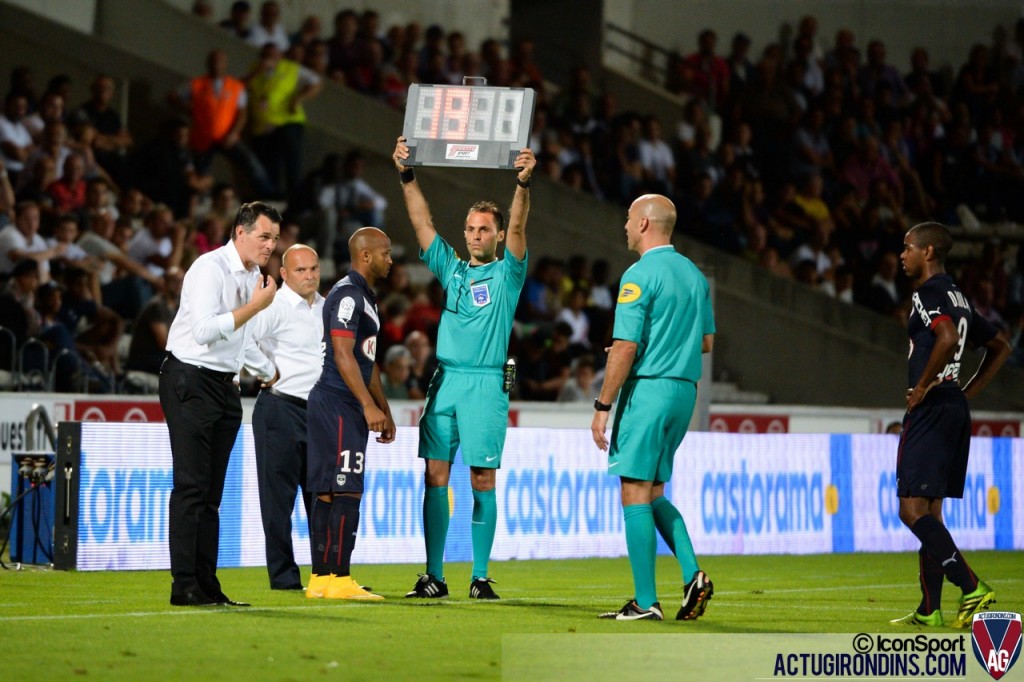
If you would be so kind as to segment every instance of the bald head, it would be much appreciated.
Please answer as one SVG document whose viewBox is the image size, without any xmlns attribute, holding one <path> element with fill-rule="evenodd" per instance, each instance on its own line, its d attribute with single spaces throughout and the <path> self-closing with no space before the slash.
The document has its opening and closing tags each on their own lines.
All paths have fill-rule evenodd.
<svg viewBox="0 0 1024 682">
<path fill-rule="evenodd" d="M 649 194 L 640 197 L 634 201 L 633 208 L 637 217 L 648 219 L 656 231 L 667 237 L 671 235 L 676 221 L 676 210 L 673 202 L 663 195 Z"/>
<path fill-rule="evenodd" d="M 349 240 L 349 247 L 352 269 L 362 275 L 372 286 L 375 280 L 387 277 L 392 264 L 391 251 L 391 241 L 385 233 L 376 227 L 363 227 L 356 231 Z"/>
<path fill-rule="evenodd" d="M 349 239 L 349 246 L 350 258 L 354 263 L 357 259 L 357 254 L 365 250 L 373 250 L 390 241 L 386 234 L 376 227 L 363 227 L 356 231 Z"/>
<path fill-rule="evenodd" d="M 318 260 L 318 255 L 314 249 L 304 244 L 294 244 L 285 251 L 282 256 L 282 267 L 287 269 L 289 265 L 289 256 L 298 251 L 304 251 L 309 252 L 305 255 L 309 255 L 313 258 Z"/>
<path fill-rule="evenodd" d="M 285 285 L 312 305 L 320 285 L 320 266 L 317 251 L 303 244 L 295 244 L 287 249 L 282 256 L 280 274 Z"/>
</svg>

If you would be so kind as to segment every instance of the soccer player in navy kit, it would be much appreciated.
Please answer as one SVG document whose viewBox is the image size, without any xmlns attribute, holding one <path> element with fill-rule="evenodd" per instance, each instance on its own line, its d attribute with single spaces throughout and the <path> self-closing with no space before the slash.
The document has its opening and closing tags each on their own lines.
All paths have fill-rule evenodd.
<svg viewBox="0 0 1024 682">
<path fill-rule="evenodd" d="M 945 272 L 944 262 L 953 244 L 948 228 L 936 223 L 921 223 L 907 231 L 901 258 L 905 272 L 916 283 L 907 333 L 910 337 L 909 378 L 903 424 L 897 459 L 897 490 L 900 518 L 921 542 L 919 558 L 922 599 L 917 611 L 891 622 L 935 627 L 944 625 L 940 609 L 942 584 L 944 576 L 963 591 L 953 627 L 968 626 L 974 615 L 994 601 L 994 591 L 974 574 L 959 551 L 942 518 L 942 504 L 945 497 L 963 498 L 969 450 L 971 423 L 967 400 L 980 392 L 1007 359 L 1010 349 L 1004 335 L 974 311 L 949 274 Z M 962 356 L 967 344 L 987 350 L 977 373 L 960 389 L 959 377 Z"/>
<path fill-rule="evenodd" d="M 527 254 L 525 228 L 530 206 L 528 185 L 537 160 L 529 149 L 522 149 L 516 159 L 517 181 L 506 232 L 502 211 L 492 202 L 479 202 L 470 207 L 463 227 L 470 260 L 464 262 L 434 228 L 429 208 L 411 168 L 401 163 L 410 156 L 404 137 L 399 137 L 392 158 L 400 174 L 406 207 L 420 247 L 420 257 L 445 288 L 445 304 L 438 331 L 437 352 L 439 366 L 431 380 L 419 426 L 419 456 L 425 460 L 425 486 L 423 512 L 426 568 L 407 598 L 446 598 L 449 590 L 443 574 L 443 560 L 450 515 L 448 493 L 451 465 L 460 446 L 463 460 L 470 468 L 473 500 L 472 524 L 473 570 L 468 597 L 476 599 L 497 599 L 488 576 L 488 565 L 497 525 L 496 470 L 500 467 L 508 420 L 508 394 L 503 391 L 503 375 L 514 312 L 526 276 Z M 505 258 L 497 258 L 498 243 L 505 241 Z"/>
<path fill-rule="evenodd" d="M 330 290 L 324 305 L 324 364 L 320 378 L 310 392 L 307 408 L 307 489 L 314 495 L 310 525 L 312 576 L 306 591 L 307 598 L 362 600 L 380 600 L 384 598 L 365 590 L 351 577 L 350 562 L 358 528 L 369 431 L 379 432 L 378 443 L 391 443 L 394 439 L 396 429 L 375 361 L 377 340 L 380 324 L 373 284 L 387 276 L 392 264 L 390 239 L 377 228 L 363 227 L 348 241 L 353 269 Z"/>
</svg>

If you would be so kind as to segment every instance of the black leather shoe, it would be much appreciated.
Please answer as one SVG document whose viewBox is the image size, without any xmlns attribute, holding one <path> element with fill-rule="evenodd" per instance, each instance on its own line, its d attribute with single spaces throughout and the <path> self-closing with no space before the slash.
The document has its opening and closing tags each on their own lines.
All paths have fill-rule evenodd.
<svg viewBox="0 0 1024 682">
<path fill-rule="evenodd" d="M 170 604 L 176 606 L 192 606 L 196 607 L 213 606 L 219 603 L 215 600 L 210 598 L 205 594 L 200 591 L 191 591 L 183 594 L 171 594 L 170 600 Z"/>
<path fill-rule="evenodd" d="M 300 591 L 305 590 L 305 587 L 299 583 L 294 583 L 294 584 L 283 586 L 272 586 L 271 588 L 272 590 L 293 591 Z"/>
<path fill-rule="evenodd" d="M 220 605 L 238 607 L 246 607 L 251 606 L 251 604 L 244 602 L 233 601 L 224 594 L 222 593 L 212 599 L 216 605 Z"/>
</svg>

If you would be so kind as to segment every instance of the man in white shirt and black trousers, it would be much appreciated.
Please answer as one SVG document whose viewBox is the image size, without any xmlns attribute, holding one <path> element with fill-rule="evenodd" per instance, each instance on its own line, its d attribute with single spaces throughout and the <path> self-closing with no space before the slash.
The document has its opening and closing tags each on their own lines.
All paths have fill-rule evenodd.
<svg viewBox="0 0 1024 682">
<path fill-rule="evenodd" d="M 291 518 L 299 485 L 303 488 L 302 500 L 309 518 L 310 496 L 306 489 L 306 407 L 309 393 L 319 377 L 324 355 L 323 328 L 324 298 L 319 294 L 320 268 L 317 252 L 309 246 L 297 244 L 284 251 L 280 272 L 283 284 L 269 307 L 253 319 L 253 337 L 261 352 L 263 363 L 249 368 L 257 374 L 281 376 L 275 384 L 263 386 L 255 405 L 252 421 L 261 514 L 265 538 L 266 561 L 271 590 L 304 590 L 293 550 Z"/>
<path fill-rule="evenodd" d="M 219 536 L 219 511 L 229 458 L 243 416 L 237 379 L 247 354 L 258 354 L 249 320 L 272 303 L 277 288 L 274 279 L 262 275 L 259 268 L 266 265 L 278 241 L 281 217 L 273 207 L 256 202 L 242 205 L 236 215 L 230 243 L 197 258 L 185 275 L 179 309 L 168 333 L 167 356 L 161 368 L 159 396 L 168 427 L 173 461 L 173 489 L 170 496 L 168 527 L 172 580 L 170 603 L 177 606 L 248 605 L 230 600 L 224 593 L 216 576 Z M 276 376 L 258 376 L 267 385 L 277 380 Z"/>
</svg>

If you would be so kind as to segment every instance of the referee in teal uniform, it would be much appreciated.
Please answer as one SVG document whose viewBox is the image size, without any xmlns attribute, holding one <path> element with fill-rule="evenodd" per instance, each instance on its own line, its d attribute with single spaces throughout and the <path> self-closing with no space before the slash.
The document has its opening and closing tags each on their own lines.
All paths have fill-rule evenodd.
<svg viewBox="0 0 1024 682">
<path fill-rule="evenodd" d="M 503 212 L 493 202 L 479 202 L 470 207 L 463 225 L 469 261 L 460 259 L 453 248 L 435 231 L 428 205 L 411 169 L 402 163 L 410 154 L 403 137 L 399 137 L 392 157 L 400 175 L 406 207 L 420 247 L 421 258 L 445 289 L 445 301 L 438 332 L 437 351 L 439 366 L 430 383 L 419 427 L 419 456 L 426 461 L 423 518 L 427 560 L 425 572 L 406 596 L 413 598 L 446 598 L 449 590 L 442 569 L 450 514 L 448 488 L 452 462 L 461 444 L 463 461 L 470 466 L 473 501 L 472 526 L 473 570 L 468 597 L 476 599 L 497 599 L 487 570 L 497 524 L 496 471 L 500 466 L 507 426 L 509 397 L 503 389 L 503 374 L 516 304 L 526 277 L 527 257 L 525 228 L 530 205 L 528 184 L 537 160 L 529 149 L 522 149 L 514 162 L 518 175 L 506 231 Z M 505 242 L 505 258 L 496 257 L 499 243 Z"/>
<path fill-rule="evenodd" d="M 628 248 L 641 258 L 624 273 L 615 311 L 613 338 L 601 393 L 596 401 L 591 433 L 599 449 L 609 450 L 608 473 L 620 477 L 627 547 L 634 579 L 635 596 L 620 609 L 600 616 L 619 620 L 664 619 L 655 589 L 656 529 L 679 559 L 684 587 L 683 602 L 676 619 L 687 620 L 702 616 L 714 587 L 699 567 L 681 514 L 664 495 L 664 485 L 671 478 L 674 455 L 682 442 L 695 407 L 697 383 L 701 376 L 702 354 L 711 351 L 715 329 L 708 282 L 698 268 L 670 244 L 677 213 L 671 201 L 662 195 L 643 195 L 631 204 L 625 229 Z M 619 403 L 613 426 L 610 447 L 605 435 L 610 409 L 617 396 Z"/>
</svg>

